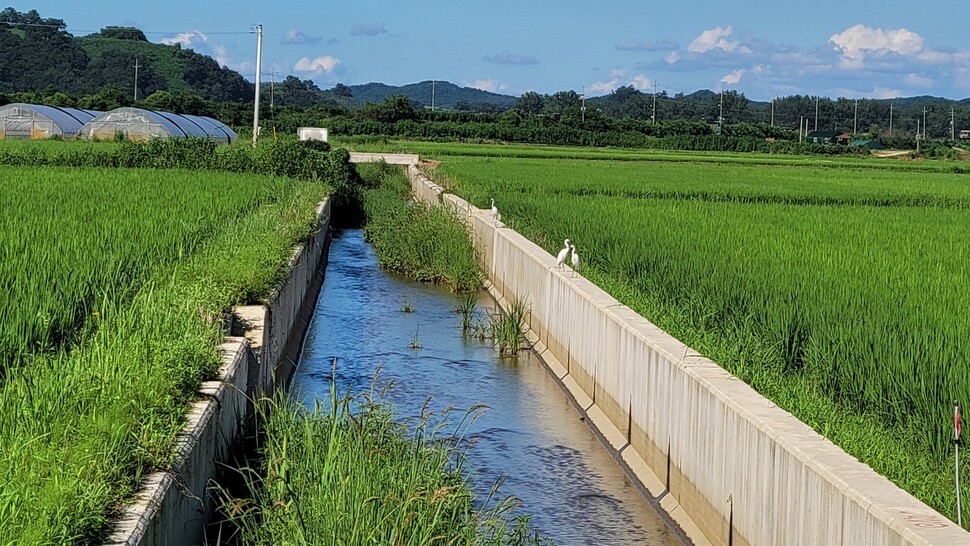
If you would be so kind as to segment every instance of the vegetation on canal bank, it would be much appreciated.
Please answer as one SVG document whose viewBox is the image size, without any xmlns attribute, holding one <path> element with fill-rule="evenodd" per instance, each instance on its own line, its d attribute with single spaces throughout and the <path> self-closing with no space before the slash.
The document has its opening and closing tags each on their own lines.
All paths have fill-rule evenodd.
<svg viewBox="0 0 970 546">
<path fill-rule="evenodd" d="M 473 409 L 455 424 L 427 415 L 404 422 L 395 419 L 390 406 L 373 391 L 354 396 L 339 397 L 332 385 L 329 403 L 312 411 L 289 402 L 275 400 L 264 406 L 261 418 L 265 431 L 260 449 L 261 468 L 243 471 L 252 499 L 224 498 L 223 510 L 238 528 L 240 542 L 245 545 L 312 544 L 523 545 L 550 544 L 529 528 L 527 518 L 510 516 L 514 503 L 511 497 L 500 500 L 491 508 L 476 508 L 476 502 L 463 471 L 464 429 L 477 410 Z"/>
<path fill-rule="evenodd" d="M 332 189 L 308 170 L 304 181 L 290 177 L 259 175 L 257 167 L 243 165 L 249 151 L 238 151 L 240 175 L 199 167 L 197 152 L 215 152 L 201 143 L 173 141 L 169 144 L 106 146 L 93 154 L 114 154 L 126 149 L 142 159 L 132 165 L 151 168 L 94 168 L 96 159 L 86 154 L 96 147 L 24 146 L 1 156 L 21 166 L 0 166 L 0 221 L 2 229 L 0 283 L 17 296 L 0 301 L 0 314 L 11 327 L 0 342 L 0 362 L 5 370 L 0 385 L 0 470 L 5 485 L 0 490 L 0 542 L 31 544 L 95 543 L 104 538 L 112 518 L 143 475 L 170 464 L 171 447 L 200 381 L 213 375 L 220 363 L 221 317 L 231 306 L 257 302 L 284 275 L 294 244 L 312 234 L 316 206 Z M 334 177 L 345 158 L 295 146 L 287 150 L 298 156 L 325 154 L 334 170 L 318 173 Z M 42 157 L 73 158 L 65 169 L 43 162 Z M 143 151 L 172 152 L 161 157 Z"/>
<path fill-rule="evenodd" d="M 366 214 L 365 237 L 374 247 L 380 263 L 386 270 L 405 275 L 419 281 L 444 284 L 455 291 L 477 290 L 481 285 L 482 280 L 473 245 L 464 227 L 455 215 L 441 207 L 435 207 L 407 200 L 410 194 L 410 183 L 402 169 L 382 163 L 359 165 L 357 169 L 369 188 L 363 192 L 364 210 Z"/>
</svg>

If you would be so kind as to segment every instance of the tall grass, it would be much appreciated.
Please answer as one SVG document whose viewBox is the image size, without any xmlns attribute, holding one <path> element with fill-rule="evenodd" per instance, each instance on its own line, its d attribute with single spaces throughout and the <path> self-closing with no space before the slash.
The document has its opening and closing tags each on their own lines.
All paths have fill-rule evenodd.
<svg viewBox="0 0 970 546">
<path fill-rule="evenodd" d="M 226 498 L 226 513 L 234 516 L 244 545 L 307 544 L 523 545 L 548 543 L 528 528 L 526 520 L 510 518 L 509 510 L 515 505 L 509 497 L 488 508 L 477 506 L 463 471 L 464 432 L 475 410 L 451 425 L 445 416 L 423 415 L 408 421 L 395 420 L 390 405 L 374 392 L 339 397 L 332 384 L 328 406 L 308 410 L 289 402 L 276 400 L 264 408 L 265 438 L 262 448 L 263 469 L 244 471 L 253 499 Z"/>
<path fill-rule="evenodd" d="M 375 166 L 361 166 L 361 176 L 371 181 L 375 188 L 365 191 L 364 206 L 366 215 L 365 238 L 373 245 L 381 266 L 387 270 L 406 275 L 419 281 L 444 284 L 456 291 L 474 290 L 481 286 L 481 277 L 473 246 L 464 227 L 454 214 L 441 207 L 434 207 L 406 201 L 410 191 L 410 185 L 405 174 L 401 169 L 379 164 Z"/>
<path fill-rule="evenodd" d="M 454 158 L 440 167 L 463 195 L 484 204 L 487 195 L 508 203 L 502 210 L 524 233 L 553 251 L 564 237 L 584 242 L 585 275 L 652 321 L 710 357 L 848 451 L 946 515 L 953 517 L 952 402 L 970 400 L 969 351 L 960 341 L 970 336 L 970 297 L 964 288 L 970 278 L 970 253 L 964 241 L 970 225 L 967 181 L 944 174 L 912 174 L 788 168 L 764 169 L 644 164 L 618 168 L 602 163 L 523 160 L 519 170 L 511 159 L 485 166 L 480 159 Z M 800 193 L 805 200 L 778 199 Z"/>
<path fill-rule="evenodd" d="M 101 210 L 85 200 L 111 202 L 127 213 L 116 215 L 111 225 L 91 216 L 65 214 L 50 221 L 60 228 L 41 231 L 54 239 L 38 239 L 22 252 L 41 254 L 45 259 L 30 257 L 33 274 L 51 281 L 48 292 L 70 291 L 81 272 L 90 271 L 92 279 L 101 279 L 97 256 L 109 263 L 131 263 L 128 275 L 102 277 L 107 281 L 89 296 L 64 307 L 84 325 L 70 343 L 55 350 L 25 353 L 0 386 L 0 542 L 30 544 L 90 543 L 101 539 L 112 516 L 143 474 L 169 464 L 173 439 L 183 423 L 186 402 L 192 398 L 201 379 L 212 376 L 220 362 L 216 344 L 222 335 L 219 324 L 211 320 L 233 305 L 251 302 L 256 295 L 266 293 L 282 276 L 294 243 L 310 234 L 316 205 L 328 190 L 320 183 L 246 176 L 228 177 L 221 183 L 223 175 L 166 172 L 168 183 L 208 205 L 180 202 L 150 170 L 96 174 L 82 170 L 69 173 L 54 172 L 53 187 L 76 187 L 72 193 L 50 191 L 43 177 L 35 177 L 34 199 L 47 199 L 47 210 L 55 210 L 66 196 L 80 210 Z M 125 221 L 152 231 L 140 214 L 149 215 L 164 227 L 158 249 L 126 227 Z M 56 252 L 80 241 L 88 241 L 88 251 Z M 139 209 L 129 196 L 141 196 L 145 208 Z M 152 199 L 150 189 L 173 200 Z M 11 177 L 3 177 L 0 187 L 12 187 Z M 0 200 L 20 199 L 2 190 Z M 173 235 L 180 227 L 184 229 L 181 240 Z M 89 229 L 97 236 L 83 239 Z M 34 218 L 42 226 L 48 219 Z"/>
</svg>

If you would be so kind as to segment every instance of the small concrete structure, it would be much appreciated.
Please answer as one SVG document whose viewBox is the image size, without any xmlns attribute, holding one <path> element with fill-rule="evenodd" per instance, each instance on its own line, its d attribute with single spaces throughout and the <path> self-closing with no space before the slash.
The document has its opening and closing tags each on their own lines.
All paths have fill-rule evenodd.
<svg viewBox="0 0 970 546">
<path fill-rule="evenodd" d="M 298 140 L 302 141 L 309 140 L 318 140 L 326 142 L 328 141 L 328 128 L 302 127 L 298 127 L 297 132 Z"/>
<path fill-rule="evenodd" d="M 444 204 L 466 220 L 490 284 L 488 288 L 500 303 L 523 299 L 529 310 L 527 321 L 541 357 L 638 480 L 695 542 L 725 545 L 943 545 L 970 544 L 970 534 L 854 458 L 705 357 L 663 331 L 584 278 L 557 271 L 555 257 L 478 208 L 453 195 L 444 194 L 413 165 L 408 168 L 416 197 L 427 202 Z"/>
<path fill-rule="evenodd" d="M 329 245 L 330 203 L 328 198 L 317 209 L 317 232 L 314 238 L 296 248 L 291 259 L 288 278 L 274 290 L 265 306 L 252 306 L 239 309 L 231 332 L 239 337 L 228 337 L 222 347 L 224 362 L 217 379 L 203 383 L 200 389 L 201 398 L 190 405 L 185 429 L 177 436 L 174 461 L 171 468 L 151 474 L 143 480 L 134 502 L 123 511 L 105 545 L 144 546 L 201 544 L 215 506 L 209 488 L 220 464 L 228 461 L 229 449 L 253 410 L 253 400 L 287 384 L 322 283 Z"/>
</svg>

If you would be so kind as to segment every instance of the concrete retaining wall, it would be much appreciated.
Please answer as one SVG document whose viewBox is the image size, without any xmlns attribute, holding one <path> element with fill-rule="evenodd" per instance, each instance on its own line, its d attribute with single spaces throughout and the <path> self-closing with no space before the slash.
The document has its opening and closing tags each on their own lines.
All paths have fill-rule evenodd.
<svg viewBox="0 0 970 546">
<path fill-rule="evenodd" d="M 289 381 L 297 353 L 323 279 L 329 244 L 330 204 L 328 198 L 317 209 L 318 229 L 314 238 L 294 250 L 287 279 L 273 291 L 266 306 L 252 306 L 237 309 L 232 334 L 242 337 L 228 337 L 222 347 L 224 362 L 217 380 L 206 382 L 200 387 L 200 398 L 190 405 L 185 429 L 177 436 L 174 461 L 170 469 L 147 476 L 133 502 L 116 522 L 114 532 L 104 544 L 130 546 L 193 545 L 202 543 L 214 506 L 208 489 L 220 463 L 228 460 L 229 449 L 253 408 L 252 400 Z"/>
<path fill-rule="evenodd" d="M 409 170 L 415 195 L 422 200 L 446 204 L 467 220 L 494 295 L 501 300 L 523 299 L 531 310 L 528 325 L 538 340 L 536 350 L 646 488 L 695 541 L 723 545 L 833 545 L 970 544 L 970 534 L 852 457 L 709 360 L 684 345 L 582 277 L 556 270 L 554 256 L 455 195 L 444 194 L 413 166 Z"/>
</svg>

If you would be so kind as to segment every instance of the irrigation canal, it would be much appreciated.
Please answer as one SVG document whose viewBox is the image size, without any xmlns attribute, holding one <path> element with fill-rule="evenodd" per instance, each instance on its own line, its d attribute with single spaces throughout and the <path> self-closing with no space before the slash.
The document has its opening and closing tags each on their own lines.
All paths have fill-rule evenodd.
<svg viewBox="0 0 970 546">
<path fill-rule="evenodd" d="M 522 501 L 521 513 L 532 514 L 531 525 L 557 544 L 676 544 L 683 542 L 626 476 L 578 413 L 555 380 L 531 353 L 526 352 L 515 358 L 500 358 L 494 346 L 461 336 L 461 316 L 454 311 L 459 298 L 445 290 L 396 277 L 381 271 L 371 247 L 363 239 L 362 230 L 335 232 L 326 277 L 308 331 L 290 392 L 311 406 L 316 399 L 326 406 L 336 358 L 336 382 L 338 390 L 360 392 L 370 387 L 376 370 L 380 367 L 379 386 L 391 385 L 387 396 L 399 416 L 415 416 L 430 396 L 429 410 L 439 414 L 447 407 L 466 409 L 475 404 L 486 404 L 490 408 L 469 426 L 468 466 L 476 494 L 485 499 L 495 481 L 504 479 L 498 496 L 513 495 Z M 479 299 L 480 317 L 492 302 L 486 295 Z M 406 301 L 414 311 L 403 312 Z M 421 349 L 409 348 L 416 339 Z M 453 412 L 453 422 L 464 413 Z"/>
</svg>

